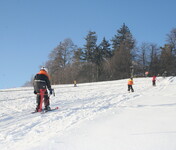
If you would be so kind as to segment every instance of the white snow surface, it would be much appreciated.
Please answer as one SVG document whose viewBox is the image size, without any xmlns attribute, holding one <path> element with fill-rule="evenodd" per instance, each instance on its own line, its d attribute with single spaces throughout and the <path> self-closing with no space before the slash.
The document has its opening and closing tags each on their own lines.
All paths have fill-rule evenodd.
<svg viewBox="0 0 176 150">
<path fill-rule="evenodd" d="M 33 88 L 20 88 L 0 90 L 0 150 L 176 150 L 176 77 L 171 77 L 163 78 L 159 77 L 156 83 L 156 87 L 152 86 L 151 78 L 134 78 L 134 93 L 127 93 L 127 79 L 113 81 L 93 83 L 79 84 L 76 88 L 72 85 L 62 85 L 52 86 L 55 90 L 56 96 L 50 96 L 51 106 L 53 108 L 59 106 L 58 110 L 43 114 L 39 113 L 31 114 L 34 110 L 36 105 L 36 97 L 33 93 Z"/>
</svg>

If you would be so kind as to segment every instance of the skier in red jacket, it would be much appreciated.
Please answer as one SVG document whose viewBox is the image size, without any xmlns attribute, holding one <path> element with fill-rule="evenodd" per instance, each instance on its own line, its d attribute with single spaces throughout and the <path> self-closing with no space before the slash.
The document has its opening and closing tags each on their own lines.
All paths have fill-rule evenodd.
<svg viewBox="0 0 176 150">
<path fill-rule="evenodd" d="M 156 86 L 156 78 L 155 74 L 152 78 L 152 82 L 153 86 Z"/>
</svg>

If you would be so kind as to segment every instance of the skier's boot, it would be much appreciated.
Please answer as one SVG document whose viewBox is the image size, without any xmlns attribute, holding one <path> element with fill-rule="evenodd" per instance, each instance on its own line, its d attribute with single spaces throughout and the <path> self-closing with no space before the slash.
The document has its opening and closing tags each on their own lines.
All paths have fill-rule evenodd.
<svg viewBox="0 0 176 150">
<path fill-rule="evenodd" d="M 38 112 L 39 108 L 39 106 L 37 104 L 35 111 L 36 112 Z"/>
<path fill-rule="evenodd" d="M 52 109 L 48 106 L 45 106 L 44 110 L 46 111 L 50 111 Z"/>
</svg>

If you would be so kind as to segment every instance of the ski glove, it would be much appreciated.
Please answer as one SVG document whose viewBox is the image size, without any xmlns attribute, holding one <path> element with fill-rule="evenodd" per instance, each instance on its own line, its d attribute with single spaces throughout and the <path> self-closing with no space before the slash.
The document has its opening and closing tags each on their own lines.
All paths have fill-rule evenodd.
<svg viewBox="0 0 176 150">
<path fill-rule="evenodd" d="M 52 89 L 48 90 L 50 91 L 50 95 L 52 95 Z"/>
<path fill-rule="evenodd" d="M 34 94 L 37 94 L 36 90 L 35 92 L 34 90 Z"/>
</svg>

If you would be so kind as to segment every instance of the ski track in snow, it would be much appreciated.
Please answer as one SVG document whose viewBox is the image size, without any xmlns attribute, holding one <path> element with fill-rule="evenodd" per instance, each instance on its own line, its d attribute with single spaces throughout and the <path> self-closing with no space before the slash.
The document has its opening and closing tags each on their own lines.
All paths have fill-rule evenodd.
<svg viewBox="0 0 176 150">
<path fill-rule="evenodd" d="M 31 113 L 35 108 L 36 102 L 35 104 L 36 98 L 33 92 L 33 88 L 20 88 L 8 90 L 0 90 L 0 111 L 1 109 L 0 118 L 0 144 L 1 150 L 8 150 L 12 149 L 16 146 L 23 141 L 24 145 L 33 144 L 37 143 L 41 140 L 46 140 L 47 138 L 51 138 L 56 134 L 62 135 L 67 130 L 74 127 L 74 125 L 78 124 L 85 120 L 91 120 L 98 114 L 105 112 L 109 110 L 118 109 L 119 113 L 125 108 L 136 107 L 138 108 L 143 107 L 161 107 L 166 106 L 171 107 L 176 105 L 176 103 L 167 104 L 163 104 L 159 103 L 154 105 L 147 104 L 149 105 L 131 105 L 134 99 L 140 96 L 145 96 L 146 91 L 153 91 L 151 96 L 156 96 L 160 92 L 164 91 L 169 85 L 172 89 L 172 86 L 176 86 L 176 78 L 170 77 L 166 79 L 159 78 L 156 84 L 160 85 L 153 88 L 151 84 L 151 78 L 142 78 L 134 79 L 134 93 L 127 93 L 127 80 L 112 81 L 106 82 L 92 83 L 82 84 L 78 84 L 78 87 L 73 87 L 73 85 L 63 85 L 53 86 L 55 90 L 56 95 L 55 97 L 51 96 L 51 107 L 59 106 L 59 109 L 55 111 L 42 114 L 38 113 L 32 114 Z M 167 93 L 164 95 L 167 96 Z"/>
</svg>

